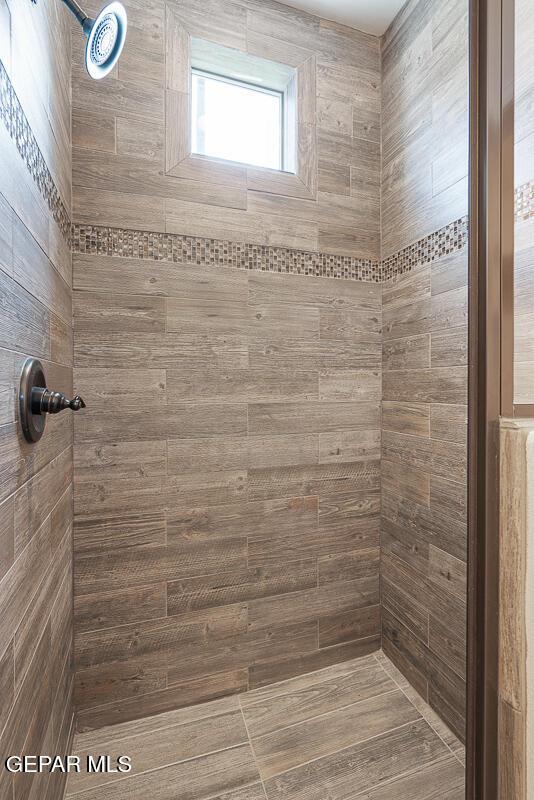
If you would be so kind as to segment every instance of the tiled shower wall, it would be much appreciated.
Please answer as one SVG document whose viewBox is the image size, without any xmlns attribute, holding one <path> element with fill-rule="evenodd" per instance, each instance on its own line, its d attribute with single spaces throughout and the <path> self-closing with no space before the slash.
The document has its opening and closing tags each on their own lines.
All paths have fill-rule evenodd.
<svg viewBox="0 0 534 800">
<path fill-rule="evenodd" d="M 408 3 L 383 41 L 381 75 L 378 40 L 268 1 L 140 3 L 128 0 L 132 35 L 119 68 L 104 86 L 90 82 L 74 64 L 74 182 L 75 382 L 90 406 L 76 421 L 75 490 L 76 695 L 81 728 L 90 728 L 269 683 L 377 648 L 380 644 L 378 577 L 380 514 L 380 407 L 384 359 L 382 564 L 383 642 L 390 656 L 456 731 L 461 733 L 464 701 L 465 551 L 467 28 L 465 0 Z M 246 170 L 234 172 L 228 184 L 209 162 L 204 175 L 165 173 L 166 22 L 170 11 L 190 33 L 280 60 L 315 59 L 317 196 L 305 200 L 255 189 Z M 380 172 L 380 79 L 383 83 L 383 164 Z M 380 257 L 380 183 L 382 198 L 382 261 Z"/>
<path fill-rule="evenodd" d="M 71 196 L 70 129 L 70 31 L 68 13 L 60 3 L 0 0 L 0 765 L 0 797 L 57 799 L 62 793 L 62 776 L 29 774 L 12 776 L 4 767 L 5 758 L 11 754 L 68 753 L 72 714 L 72 420 L 68 415 L 49 420 L 45 435 L 37 445 L 25 443 L 16 420 L 16 401 L 21 367 L 28 355 L 38 357 L 44 365 L 51 388 L 72 392 L 72 331 L 70 225 L 68 217 Z"/>
<path fill-rule="evenodd" d="M 89 728 L 259 686 L 375 650 L 380 646 L 379 587 L 381 335 L 381 290 L 376 262 L 379 254 L 379 40 L 270 2 L 129 2 L 131 37 L 116 73 L 102 85 L 89 81 L 74 64 L 74 186 L 75 382 L 89 406 L 76 420 L 75 493 L 76 696 L 80 727 Z M 208 162 L 205 181 L 165 173 L 165 24 L 170 9 L 190 32 L 237 48 L 251 47 L 276 60 L 315 59 L 315 84 L 318 194 L 312 200 L 250 189 L 245 169 L 232 174 L 233 185 L 213 183 L 217 165 Z M 315 277 L 323 275 L 358 275 L 366 271 L 368 281 Z"/>
<path fill-rule="evenodd" d="M 104 82 L 94 82 L 84 74 L 78 48 L 73 54 L 73 172 L 75 221 L 83 224 L 165 232 L 348 255 L 376 261 L 379 256 L 380 234 L 379 188 L 380 180 L 380 68 L 378 39 L 268 0 L 168 0 L 128 0 L 129 38 L 116 72 Z M 301 199 L 288 190 L 257 190 L 268 183 L 256 171 L 206 160 L 183 161 L 175 169 L 172 158 L 176 130 L 166 128 L 166 121 L 174 121 L 169 105 L 187 101 L 174 99 L 167 87 L 173 86 L 182 60 L 187 61 L 187 34 L 291 65 L 307 64 L 305 103 L 300 112 L 307 120 L 309 146 L 306 150 L 317 154 L 308 168 L 313 174 L 314 199 Z M 265 171 L 276 185 L 277 172 Z M 181 60 L 174 70 L 171 59 Z M 99 4 L 90 0 L 89 9 Z"/>
<path fill-rule="evenodd" d="M 382 536 L 381 545 L 381 591 L 383 648 L 389 656 L 457 734 L 463 736 L 465 706 L 466 549 L 467 289 L 467 247 L 453 253 L 421 258 L 409 273 L 383 284 Z M 466 215 L 468 194 L 468 29 L 466 0 L 410 0 L 385 36 L 382 49 L 382 82 L 383 92 L 382 257 Z"/>
</svg>

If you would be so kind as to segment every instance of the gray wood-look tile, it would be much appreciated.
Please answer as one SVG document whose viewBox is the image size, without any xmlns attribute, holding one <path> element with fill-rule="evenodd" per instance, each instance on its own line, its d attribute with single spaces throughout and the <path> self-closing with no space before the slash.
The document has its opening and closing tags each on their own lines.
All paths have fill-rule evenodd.
<svg viewBox="0 0 534 800">
<path fill-rule="evenodd" d="M 345 707 L 354 703 L 392 691 L 396 688 L 394 684 L 377 664 L 375 658 L 371 656 L 321 670 L 262 689 L 253 690 L 240 697 L 248 730 L 253 739 L 273 733 L 281 729 Z"/>
<path fill-rule="evenodd" d="M 317 568 L 315 559 L 295 561 L 285 565 L 281 564 L 258 568 L 251 568 L 236 572 L 220 573 L 216 575 L 191 578 L 180 581 L 172 581 L 167 584 L 167 606 L 169 614 L 174 615 L 197 609 L 224 606 L 231 604 L 308 589 L 317 585 Z"/>
<path fill-rule="evenodd" d="M 224 751 L 244 745 L 248 739 L 241 711 L 237 708 L 226 712 L 215 713 L 207 719 L 201 719 L 180 724 L 166 726 L 147 732 L 136 733 L 133 725 L 129 735 L 118 740 L 105 743 L 106 751 L 114 760 L 127 750 L 132 760 L 132 771 L 129 775 L 129 781 L 144 772 L 161 769 L 177 763 L 188 761 L 216 751 Z M 112 784 L 124 777 L 120 774 L 108 775 L 97 775 L 81 774 L 79 779 L 74 782 L 77 792 L 95 788 L 102 784 Z M 95 753 L 95 744 L 90 745 L 76 752 L 85 761 L 88 755 Z"/>
<path fill-rule="evenodd" d="M 430 764 L 447 752 L 445 745 L 438 740 L 425 722 L 416 722 L 379 736 L 372 740 L 351 746 L 338 753 L 303 766 L 267 781 L 266 790 L 268 798 L 320 798 L 328 791 L 333 798 L 343 798 L 356 787 L 362 792 L 397 774 L 400 769 L 405 772 L 417 766 Z"/>
<path fill-rule="evenodd" d="M 209 694 L 238 685 L 244 669 L 253 683 L 312 668 L 377 642 L 379 624 L 374 589 L 352 596 L 353 607 L 345 606 L 348 589 L 377 578 L 381 493 L 386 549 L 425 576 L 424 593 L 416 596 L 401 568 L 389 573 L 389 611 L 418 636 L 431 615 L 439 621 L 449 591 L 429 573 L 429 544 L 457 561 L 465 551 L 463 419 L 467 394 L 465 335 L 466 259 L 464 253 L 440 258 L 382 287 L 375 284 L 123 257 L 77 254 L 74 259 L 76 389 L 89 397 L 89 410 L 76 421 L 76 593 L 80 618 L 96 632 L 159 620 L 164 586 L 170 616 L 248 605 L 252 632 L 263 609 L 274 609 L 268 624 L 287 626 L 293 613 L 315 627 L 316 643 L 312 647 L 309 627 L 289 654 L 258 641 L 244 647 L 245 662 L 209 647 Z M 432 3 L 412 1 L 382 42 L 382 66 L 379 40 L 293 9 L 247 0 L 199 5 L 190 0 L 164 10 L 156 4 L 140 10 L 130 47 L 106 94 L 83 76 L 80 62 L 74 64 L 74 218 L 80 222 L 187 234 L 377 258 L 381 224 L 385 256 L 459 217 L 465 191 L 460 142 L 464 133 L 460 70 L 464 57 L 459 27 L 449 30 Z M 187 41 L 189 33 L 294 65 L 306 80 L 305 127 L 318 140 L 317 176 L 312 162 L 308 188 L 296 196 L 287 179 L 240 166 L 173 157 L 187 146 L 184 126 L 169 130 L 173 100 L 186 98 Z M 132 697 L 136 671 L 123 668 L 117 686 L 106 663 L 95 663 L 77 690 L 87 718 L 106 720 L 97 707 Z M 151 668 L 140 676 L 147 702 L 139 711 L 178 701 L 170 686 L 191 681 L 198 654 L 183 666 L 159 661 L 156 647 Z M 61 303 L 39 347 L 68 365 L 70 344 L 61 327 Z M 137 616 L 120 604 L 136 597 Z M 328 586 L 337 587 L 321 610 L 315 599 L 330 596 Z M 50 281 L 45 288 L 51 298 L 61 285 Z M 428 659 L 423 668 L 425 689 L 431 679 Z M 151 33 L 141 48 L 142 25 Z M 97 143 L 97 118 L 102 120 L 102 135 Z M 9 252 L 0 261 L 12 270 Z M 454 76 L 448 86 L 444 63 Z M 436 655 L 447 665 L 446 649 Z M 7 227 L 0 240 L 10 242 Z"/>
<path fill-rule="evenodd" d="M 420 404 L 412 402 L 406 402 L 384 401 L 382 404 L 382 430 L 388 430 L 396 432 L 422 436 L 430 436 L 430 408 L 428 404 Z"/>
<path fill-rule="evenodd" d="M 342 750 L 366 739 L 371 739 L 391 729 L 403 726 L 418 719 L 419 713 L 399 690 L 397 690 L 348 705 L 338 710 L 326 712 L 311 720 L 295 724 L 261 736 L 252 736 L 252 744 L 262 778 L 266 780 L 293 769 L 301 764 L 319 759 Z"/>
<path fill-rule="evenodd" d="M 42 359 L 50 388 L 72 393 L 72 282 L 70 249 L 43 194 L 44 185 L 51 191 L 49 177 L 43 173 L 28 135 L 24 135 L 25 144 L 20 153 L 7 131 L 8 118 L 0 133 L 0 387 L 0 695 L 0 751 L 2 762 L 14 752 L 67 752 L 72 714 L 72 671 L 70 650 L 72 639 L 72 426 L 68 420 L 49 420 L 44 438 L 33 446 L 25 441 L 20 430 L 16 405 L 22 363 L 30 356 Z M 16 9 L 11 0 L 0 3 L 0 58 L 30 124 L 38 146 L 63 202 L 70 208 L 71 187 L 70 64 L 70 22 L 64 10 Z M 0 775 L 0 796 L 10 799 L 62 797 L 66 777 L 29 774 L 14 777 L 2 768 Z M 52 48 L 58 51 L 53 65 L 42 56 Z M 27 163 L 31 160 L 36 173 L 32 175 Z"/>
<path fill-rule="evenodd" d="M 165 768 L 158 772 L 156 783 L 153 773 L 145 772 L 135 777 L 80 792 L 75 795 L 81 800 L 125 800 L 132 797 L 134 792 L 140 797 L 147 796 L 147 792 L 156 800 L 174 800 L 178 786 L 185 797 L 197 800 L 216 797 L 215 791 L 221 796 L 243 790 L 250 785 L 258 782 L 258 773 L 249 743 L 230 749 L 200 756 Z"/>
<path fill-rule="evenodd" d="M 465 670 L 465 622 L 466 608 L 465 564 L 467 541 L 466 516 L 466 345 L 466 253 L 440 257 L 428 267 L 419 268 L 384 287 L 384 355 L 382 429 L 382 516 L 381 587 L 383 647 L 415 687 L 460 736 L 464 735 L 465 696 L 461 685 Z M 416 348 L 425 341 L 426 351 Z"/>
<path fill-rule="evenodd" d="M 465 793 L 465 781 L 464 770 L 461 763 L 452 755 L 400 778 L 394 779 L 389 783 L 375 787 L 359 796 L 371 800 L 424 800 L 428 797 L 429 787 L 438 800 L 463 800 Z"/>
<path fill-rule="evenodd" d="M 100 731 L 103 726 L 113 726 L 104 728 L 113 732 L 115 725 L 128 725 L 128 720 L 133 720 L 137 730 L 140 724 L 146 725 L 148 720 L 159 720 L 159 715 L 168 713 L 177 714 L 176 709 L 181 709 L 191 703 L 198 704 L 193 706 L 195 719 L 203 715 L 203 710 L 211 706 L 212 702 L 226 702 L 226 698 L 246 690 L 248 686 L 248 671 L 243 668 L 222 673 L 194 678 L 185 681 L 177 682 L 167 688 L 157 690 L 139 697 L 135 695 L 129 698 L 110 703 L 105 706 L 80 710 L 77 715 L 77 729 L 90 735 L 95 731 Z M 142 724 L 139 712 L 140 704 L 142 708 Z M 223 698 L 223 700 L 214 700 L 214 698 Z M 205 715 L 210 716 L 211 711 Z"/>
<path fill-rule="evenodd" d="M 174 797 L 176 786 L 190 798 L 228 800 L 263 800 L 270 797 L 324 797 L 325 791 L 336 797 L 356 796 L 387 797 L 425 797 L 423 775 L 436 780 L 443 800 L 458 800 L 464 779 L 460 745 L 450 731 L 414 692 L 389 660 L 382 654 L 359 658 L 232 697 L 130 722 L 120 722 L 97 731 L 77 734 L 73 750 L 79 757 L 102 750 L 113 755 L 128 753 L 132 757 L 133 771 L 127 775 L 71 774 L 66 798 L 136 800 L 149 794 L 165 799 Z"/>
</svg>

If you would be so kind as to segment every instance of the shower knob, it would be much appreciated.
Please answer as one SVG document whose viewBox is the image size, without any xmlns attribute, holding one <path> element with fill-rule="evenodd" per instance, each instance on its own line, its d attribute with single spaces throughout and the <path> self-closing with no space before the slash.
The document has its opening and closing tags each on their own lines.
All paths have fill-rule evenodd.
<svg viewBox="0 0 534 800">
<path fill-rule="evenodd" d="M 37 442 L 43 434 L 45 427 L 47 414 L 56 414 L 66 409 L 78 411 L 87 406 L 81 397 L 77 396 L 70 400 L 62 393 L 49 390 L 46 386 L 46 379 L 42 365 L 37 359 L 29 358 L 24 364 L 21 376 L 19 396 L 19 409 L 21 425 L 25 438 L 30 442 Z"/>
<path fill-rule="evenodd" d="M 69 408 L 75 412 L 86 407 L 85 403 L 81 397 L 77 396 L 70 401 L 63 393 L 58 392 L 54 392 L 42 387 L 33 387 L 31 394 L 31 410 L 33 414 L 56 414 L 63 410 Z"/>
</svg>

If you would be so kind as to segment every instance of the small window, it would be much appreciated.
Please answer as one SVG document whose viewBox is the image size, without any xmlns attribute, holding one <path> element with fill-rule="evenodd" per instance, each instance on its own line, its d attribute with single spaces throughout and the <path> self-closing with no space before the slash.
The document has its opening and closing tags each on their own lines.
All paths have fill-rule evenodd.
<svg viewBox="0 0 534 800">
<path fill-rule="evenodd" d="M 194 70 L 192 74 L 192 153 L 279 170 L 283 168 L 282 140 L 283 136 L 283 95 L 279 92 L 271 91 L 261 87 L 239 83 L 223 76 L 211 75 Z"/>
<path fill-rule="evenodd" d="M 294 172 L 296 129 L 295 94 L 295 73 L 293 69 L 194 38 L 192 45 L 191 91 L 191 150 L 194 154 L 283 171 Z"/>
</svg>

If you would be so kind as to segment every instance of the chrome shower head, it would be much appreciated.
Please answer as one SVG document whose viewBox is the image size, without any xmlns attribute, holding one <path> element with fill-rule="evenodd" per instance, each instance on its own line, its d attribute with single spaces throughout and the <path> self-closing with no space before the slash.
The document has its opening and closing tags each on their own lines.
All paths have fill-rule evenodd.
<svg viewBox="0 0 534 800">
<path fill-rule="evenodd" d="M 98 80 L 106 76 L 113 69 L 119 58 L 125 42 L 127 29 L 127 15 L 124 6 L 119 2 L 111 2 L 102 9 L 95 19 L 91 19 L 81 8 L 75 0 L 63 0 L 81 24 L 83 31 L 87 38 L 85 53 L 85 64 L 87 71 L 92 78 Z"/>
<path fill-rule="evenodd" d="M 100 79 L 106 76 L 113 68 L 120 56 L 126 39 L 127 23 L 126 11 L 120 2 L 112 2 L 101 10 L 95 20 L 90 20 L 82 27 L 87 36 L 85 59 L 86 68 L 90 76 L 95 79 Z"/>
</svg>

